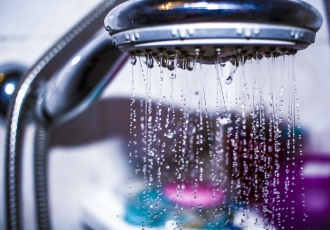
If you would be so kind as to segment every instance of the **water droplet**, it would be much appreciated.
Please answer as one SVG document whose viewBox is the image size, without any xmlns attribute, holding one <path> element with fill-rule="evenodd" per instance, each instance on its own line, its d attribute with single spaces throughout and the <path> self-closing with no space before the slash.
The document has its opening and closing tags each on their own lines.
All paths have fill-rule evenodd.
<svg viewBox="0 0 330 230">
<path fill-rule="evenodd" d="M 173 131 L 172 133 L 170 129 L 168 133 L 167 132 L 167 136 L 169 139 L 173 138 L 174 134 Z"/>
<path fill-rule="evenodd" d="M 155 154 L 153 151 L 149 151 L 149 156 L 153 157 Z"/>
<path fill-rule="evenodd" d="M 146 63 L 148 68 L 153 68 L 154 66 L 154 59 L 152 57 L 148 57 L 147 59 L 147 63 Z"/>
<path fill-rule="evenodd" d="M 228 84 L 228 85 L 232 83 L 233 79 L 233 78 L 230 74 L 226 79 L 226 84 Z"/>
<path fill-rule="evenodd" d="M 231 123 L 231 113 L 229 112 L 224 112 L 220 114 L 218 118 L 219 123 L 222 125 L 226 125 L 230 123 Z"/>
<path fill-rule="evenodd" d="M 137 61 L 137 60 L 136 56 L 131 56 L 130 59 L 130 61 L 132 65 L 136 65 Z"/>
<path fill-rule="evenodd" d="M 171 73 L 170 76 L 170 78 L 174 80 L 175 78 L 176 80 L 176 74 L 175 73 Z"/>
</svg>

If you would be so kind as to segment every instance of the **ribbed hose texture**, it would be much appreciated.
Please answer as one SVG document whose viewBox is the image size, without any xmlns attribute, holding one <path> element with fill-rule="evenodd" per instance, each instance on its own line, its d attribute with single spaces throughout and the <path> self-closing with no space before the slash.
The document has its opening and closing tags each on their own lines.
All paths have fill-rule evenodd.
<svg viewBox="0 0 330 230">
<path fill-rule="evenodd" d="M 50 229 L 51 223 L 49 211 L 48 190 L 48 147 L 47 149 L 48 143 L 48 138 L 50 134 L 49 129 L 46 124 L 38 123 L 37 126 L 35 140 L 35 149 L 33 158 L 34 164 L 34 172 L 35 194 L 35 198 L 37 210 L 37 223 L 40 229 Z"/>
<path fill-rule="evenodd" d="M 29 72 L 20 83 L 13 98 L 9 111 L 6 135 L 5 166 L 5 201 L 6 223 L 6 229 L 15 230 L 22 229 L 22 197 L 21 190 L 22 186 L 21 179 L 22 167 L 21 160 L 23 152 L 22 149 L 22 138 L 27 122 L 27 114 L 34 114 L 36 102 L 38 86 L 50 77 L 76 52 L 98 31 L 103 27 L 103 22 L 106 15 L 111 9 L 122 2 L 123 0 L 104 1 L 84 19 L 57 42 L 37 63 Z M 43 207 L 48 206 L 47 200 L 47 182 L 44 178 L 45 182 L 38 185 L 37 191 L 44 191 L 43 194 L 44 199 L 40 198 L 37 203 L 37 208 L 42 210 L 37 210 L 38 216 L 46 221 L 44 224 L 37 220 L 39 229 L 51 229 L 49 218 L 48 209 Z M 38 181 L 47 176 L 47 173 L 41 176 Z M 47 171 L 46 165 L 43 171 Z M 46 153 L 43 157 L 47 157 Z M 44 159 L 46 163 L 48 159 Z"/>
</svg>

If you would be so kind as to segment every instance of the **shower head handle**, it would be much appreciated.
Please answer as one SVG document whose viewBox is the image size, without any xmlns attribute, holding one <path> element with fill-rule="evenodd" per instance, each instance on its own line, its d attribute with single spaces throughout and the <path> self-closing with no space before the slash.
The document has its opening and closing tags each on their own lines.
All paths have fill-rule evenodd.
<svg viewBox="0 0 330 230">
<path fill-rule="evenodd" d="M 67 121 L 76 116 L 86 109 L 99 95 L 116 74 L 127 59 L 127 54 L 123 53 L 112 45 L 112 40 L 104 33 L 100 32 L 93 37 L 86 45 L 73 55 L 67 63 L 55 73 L 53 77 L 41 88 L 41 92 L 38 97 L 37 115 L 39 120 L 45 122 L 50 123 Z"/>
</svg>

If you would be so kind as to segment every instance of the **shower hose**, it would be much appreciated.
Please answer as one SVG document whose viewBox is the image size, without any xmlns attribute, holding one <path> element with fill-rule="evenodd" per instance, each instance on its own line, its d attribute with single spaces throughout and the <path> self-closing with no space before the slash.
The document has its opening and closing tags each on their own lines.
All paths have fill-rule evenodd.
<svg viewBox="0 0 330 230">
<path fill-rule="evenodd" d="M 24 224 L 21 217 L 23 212 L 22 203 L 22 178 L 22 162 L 24 150 L 22 145 L 27 124 L 32 121 L 36 124 L 36 128 L 33 160 L 35 194 L 35 204 L 38 229 L 51 229 L 51 225 L 48 200 L 48 167 L 48 156 L 47 152 L 48 146 L 48 140 L 51 132 L 52 120 L 40 120 L 36 119 L 37 92 L 43 82 L 49 80 L 59 68 L 63 66 L 74 53 L 81 49 L 103 26 L 103 22 L 106 15 L 110 10 L 124 0 L 111 0 L 103 2 L 99 5 L 86 17 L 65 35 L 51 48 L 45 54 L 31 69 L 22 80 L 18 86 L 10 107 L 8 115 L 8 125 L 6 131 L 5 170 L 5 197 L 6 229 L 15 230 L 22 229 Z"/>
</svg>

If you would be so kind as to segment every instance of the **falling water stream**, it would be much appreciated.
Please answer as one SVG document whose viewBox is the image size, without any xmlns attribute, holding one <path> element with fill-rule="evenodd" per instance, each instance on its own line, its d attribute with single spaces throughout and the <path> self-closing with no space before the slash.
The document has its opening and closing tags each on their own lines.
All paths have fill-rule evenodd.
<svg viewBox="0 0 330 230">
<path fill-rule="evenodd" d="M 302 149 L 299 118 L 299 107 L 294 69 L 294 55 L 276 55 L 266 58 L 249 58 L 239 54 L 234 61 L 223 63 L 220 56 L 211 63 L 203 63 L 197 53 L 195 58 L 181 59 L 177 56 L 164 54 L 156 58 L 151 55 L 141 56 L 131 56 L 132 71 L 131 82 L 131 92 L 129 162 L 131 170 L 129 180 L 129 208 L 124 219 L 131 224 L 144 229 L 293 229 L 292 222 L 297 204 L 294 193 L 302 193 L 302 189 L 295 186 L 295 179 L 299 176 L 295 158 L 302 154 Z M 136 95 L 137 88 L 142 88 L 145 95 Z M 139 86 L 136 82 L 143 82 Z"/>
</svg>

